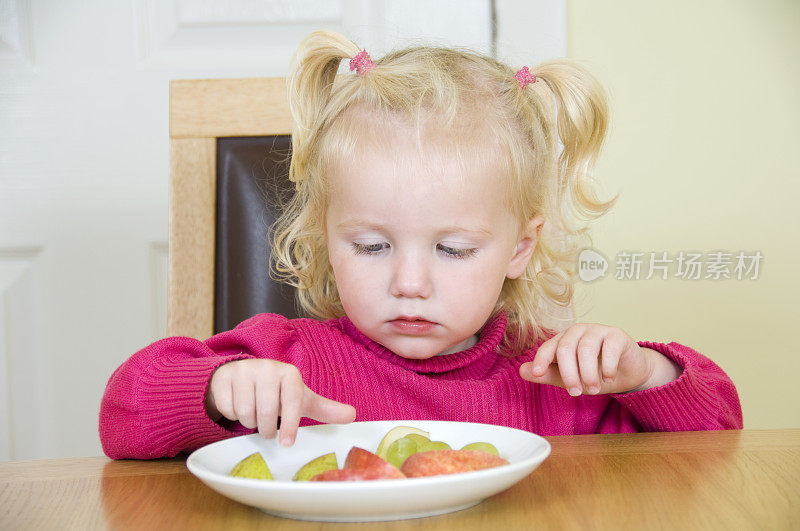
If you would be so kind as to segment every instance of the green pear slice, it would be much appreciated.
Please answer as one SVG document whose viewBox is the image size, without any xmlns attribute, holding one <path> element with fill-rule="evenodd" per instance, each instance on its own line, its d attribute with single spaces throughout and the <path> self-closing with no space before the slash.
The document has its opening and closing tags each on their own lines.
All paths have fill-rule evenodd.
<svg viewBox="0 0 800 531">
<path fill-rule="evenodd" d="M 293 478 L 293 481 L 309 481 L 312 477 L 325 471 L 338 469 L 337 460 L 334 452 L 332 452 L 313 459 L 301 467 L 297 472 Z"/>
<path fill-rule="evenodd" d="M 273 478 L 261 454 L 257 452 L 245 458 L 236 464 L 229 474 L 230 476 L 257 479 L 270 480 L 274 479 Z"/>
<path fill-rule="evenodd" d="M 496 447 L 490 443 L 482 442 L 476 442 L 465 445 L 461 450 L 479 450 L 483 451 L 499 456 L 499 453 Z"/>
<path fill-rule="evenodd" d="M 399 439 L 410 435 L 414 435 L 428 438 L 429 433 L 416 428 L 405 426 L 399 426 L 390 430 L 383 438 L 379 444 L 377 449 L 376 454 L 383 459 L 386 459 L 386 455 L 389 447 L 393 442 Z"/>
</svg>

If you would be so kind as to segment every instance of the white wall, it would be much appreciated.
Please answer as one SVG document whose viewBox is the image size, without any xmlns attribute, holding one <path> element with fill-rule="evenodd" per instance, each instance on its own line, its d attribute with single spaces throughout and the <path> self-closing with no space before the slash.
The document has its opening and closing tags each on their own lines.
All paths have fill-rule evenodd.
<svg viewBox="0 0 800 531">
<path fill-rule="evenodd" d="M 298 39 L 313 29 L 330 28 L 343 32 L 375 55 L 419 37 L 436 43 L 469 46 L 488 53 L 491 49 L 490 0 L 400 2 L 359 0 L 256 1 L 152 0 L 113 1 L 0 0 L 0 459 L 16 459 L 100 455 L 96 421 L 103 389 L 112 371 L 132 353 L 165 334 L 165 307 L 168 158 L 168 83 L 169 79 L 283 76 Z M 498 6 L 503 41 L 514 42 L 516 33 L 538 27 L 540 36 L 564 11 L 563 1 L 541 2 L 534 6 L 502 0 Z M 566 40 L 561 21 L 544 40 L 555 39 L 558 51 Z M 499 51 L 523 59 L 528 48 L 516 50 L 501 44 Z M 512 28 L 510 19 L 532 16 L 531 26 Z"/>
</svg>

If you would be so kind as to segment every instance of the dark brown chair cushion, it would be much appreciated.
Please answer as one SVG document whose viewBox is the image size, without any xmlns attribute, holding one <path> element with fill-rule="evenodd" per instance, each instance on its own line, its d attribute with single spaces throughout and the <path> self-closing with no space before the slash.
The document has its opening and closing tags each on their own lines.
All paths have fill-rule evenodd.
<svg viewBox="0 0 800 531">
<path fill-rule="evenodd" d="M 228 330 L 255 314 L 266 312 L 278 313 L 290 318 L 302 317 L 295 303 L 295 288 L 277 283 L 269 277 L 270 227 L 279 213 L 280 203 L 292 194 L 295 186 L 288 179 L 288 156 L 291 144 L 289 136 L 269 137 L 218 138 L 217 146 L 217 204 L 215 268 L 215 301 L 214 334 Z"/>
</svg>

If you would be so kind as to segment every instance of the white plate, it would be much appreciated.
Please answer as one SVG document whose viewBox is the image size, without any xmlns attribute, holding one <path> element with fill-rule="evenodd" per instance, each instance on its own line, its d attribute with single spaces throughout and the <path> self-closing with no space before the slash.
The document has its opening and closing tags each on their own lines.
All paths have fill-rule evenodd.
<svg viewBox="0 0 800 531">
<path fill-rule="evenodd" d="M 302 520 L 352 522 L 360 522 L 416 518 L 442 514 L 468 508 L 508 488 L 531 473 L 550 454 L 551 446 L 544 438 L 520 429 L 486 424 L 443 421 L 396 420 L 356 422 L 344 425 L 328 424 L 300 427 L 294 446 L 287 448 L 280 446 L 277 438 L 266 440 L 255 434 L 237 437 L 210 444 L 195 451 L 187 458 L 187 466 L 191 472 L 212 489 L 230 498 L 277 516 Z M 509 461 L 509 465 L 465 473 L 417 478 L 362 481 L 296 482 L 290 480 L 300 467 L 312 459 L 334 451 L 340 468 L 353 445 L 375 453 L 380 441 L 389 430 L 398 426 L 413 426 L 429 433 L 431 439 L 447 442 L 454 450 L 473 442 L 489 442 L 497 448 L 501 457 Z M 260 452 L 274 477 L 274 481 L 232 477 L 227 475 L 236 463 L 254 452 Z"/>
</svg>

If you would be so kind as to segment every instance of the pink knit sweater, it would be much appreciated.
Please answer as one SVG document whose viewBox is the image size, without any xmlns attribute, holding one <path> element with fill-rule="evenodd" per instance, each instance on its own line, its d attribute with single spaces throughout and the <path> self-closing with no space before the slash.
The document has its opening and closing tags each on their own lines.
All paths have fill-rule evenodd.
<svg viewBox="0 0 800 531">
<path fill-rule="evenodd" d="M 742 427 L 742 413 L 734 384 L 715 363 L 690 348 L 677 343 L 638 342 L 640 346 L 659 351 L 683 367 L 682 376 L 666 385 L 628 394 L 570 396 L 563 388 L 529 382 L 519 376 L 519 366 L 535 357 L 536 347 L 511 358 L 497 353 L 508 320 L 502 312 L 485 324 L 477 344 L 461 352 L 419 360 L 404 359 L 362 334 L 347 317 L 325 321 L 309 319 L 289 320 L 277 314 L 259 314 L 230 330 L 202 341 L 184 337 L 171 337 L 156 342 L 134 354 L 113 373 L 106 387 L 99 414 L 99 432 L 105 454 L 113 459 L 171 457 L 221 439 L 255 432 L 236 422 L 227 429 L 212 421 L 204 411 L 204 398 L 212 371 L 222 363 L 245 358 L 267 358 L 293 364 L 299 369 L 305 384 L 318 394 L 356 407 L 356 421 L 417 419 L 467 421 L 509 426 L 543 435 L 730 429 Z M 320 424 L 304 416 L 299 426 Z"/>
</svg>

